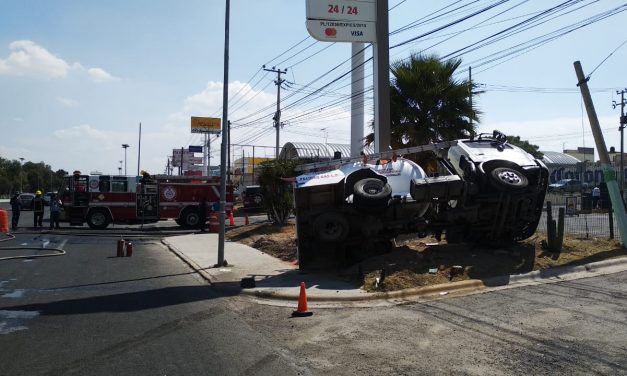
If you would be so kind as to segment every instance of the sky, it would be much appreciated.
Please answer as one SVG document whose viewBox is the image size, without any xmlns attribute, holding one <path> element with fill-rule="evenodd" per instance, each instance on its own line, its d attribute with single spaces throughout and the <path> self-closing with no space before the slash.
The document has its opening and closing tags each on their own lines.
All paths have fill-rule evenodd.
<svg viewBox="0 0 627 376">
<path fill-rule="evenodd" d="M 138 169 L 164 174 L 171 149 L 203 144 L 203 136 L 190 133 L 190 116 L 221 117 L 224 75 L 225 0 L 87 0 L 1 0 L 0 7 L 0 156 L 6 159 L 48 163 L 54 170 L 93 172 L 135 174 Z M 581 61 L 608 147 L 620 148 L 619 109 L 611 104 L 622 99 L 615 91 L 627 88 L 625 69 L 627 47 L 624 30 L 627 5 L 621 1 L 485 0 L 445 1 L 389 0 L 390 62 L 397 62 L 415 53 L 462 59 L 455 79 L 468 79 L 468 66 L 480 92 L 472 97 L 480 112 L 479 132 L 496 130 L 528 140 L 546 152 L 595 145 L 579 91 L 572 62 Z M 276 135 L 272 120 L 277 102 L 276 74 L 264 71 L 262 67 L 287 69 L 281 91 L 282 100 L 280 146 L 287 142 L 350 143 L 350 75 L 340 78 L 350 70 L 351 43 L 318 42 L 308 36 L 304 0 L 231 0 L 228 83 L 229 91 L 228 119 L 232 121 L 231 141 L 233 158 L 253 156 L 262 157 L 273 157 Z M 367 125 L 373 118 L 372 89 L 366 91 L 364 132 L 371 132 Z M 220 138 L 213 134 L 210 145 L 211 165 L 220 164 Z M 372 63 L 366 64 L 366 88 L 372 87 Z M 140 122 L 141 126 L 141 154 L 138 161 Z M 373 55 L 369 46 L 366 57 Z"/>
</svg>

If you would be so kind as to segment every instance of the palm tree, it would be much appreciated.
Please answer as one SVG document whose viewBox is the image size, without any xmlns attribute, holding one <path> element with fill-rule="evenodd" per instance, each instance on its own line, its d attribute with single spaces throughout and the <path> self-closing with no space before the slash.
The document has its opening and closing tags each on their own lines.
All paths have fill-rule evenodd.
<svg viewBox="0 0 627 376">
<path fill-rule="evenodd" d="M 478 122 L 478 113 L 471 104 L 470 95 L 475 85 L 468 80 L 457 80 L 453 77 L 461 62 L 460 58 L 442 61 L 435 55 L 425 56 L 413 53 L 408 60 L 401 60 L 392 64 L 391 69 L 393 76 L 391 84 L 390 102 L 391 108 L 391 137 L 392 147 L 396 148 L 469 137 L 475 134 L 475 127 L 471 121 Z M 370 134 L 365 139 L 367 145 L 374 141 L 374 134 Z"/>
</svg>

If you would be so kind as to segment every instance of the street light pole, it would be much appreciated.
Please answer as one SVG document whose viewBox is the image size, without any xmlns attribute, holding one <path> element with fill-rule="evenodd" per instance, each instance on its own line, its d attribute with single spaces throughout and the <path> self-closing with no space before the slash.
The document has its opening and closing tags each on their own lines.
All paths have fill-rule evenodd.
<svg viewBox="0 0 627 376">
<path fill-rule="evenodd" d="M 127 149 L 129 146 L 129 144 L 122 144 L 122 148 L 124 148 L 124 175 L 127 175 Z"/>
<path fill-rule="evenodd" d="M 22 157 L 19 158 L 20 162 L 20 192 L 23 192 L 23 162 L 24 158 Z"/>
</svg>

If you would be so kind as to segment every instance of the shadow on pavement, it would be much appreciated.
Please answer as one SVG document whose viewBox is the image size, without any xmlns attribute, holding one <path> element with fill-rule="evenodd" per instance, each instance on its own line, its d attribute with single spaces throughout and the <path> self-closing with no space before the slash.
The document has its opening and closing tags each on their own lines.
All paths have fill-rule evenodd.
<svg viewBox="0 0 627 376">
<path fill-rule="evenodd" d="M 3 307 L 2 310 L 14 310 L 37 311 L 42 315 L 64 315 L 85 314 L 107 312 L 130 312 L 188 303 L 203 300 L 225 297 L 232 289 L 221 289 L 219 293 L 213 286 L 181 286 L 179 287 L 169 287 L 150 290 L 74 299 L 63 300 L 54 302 L 22 305 L 17 306 Z"/>
</svg>

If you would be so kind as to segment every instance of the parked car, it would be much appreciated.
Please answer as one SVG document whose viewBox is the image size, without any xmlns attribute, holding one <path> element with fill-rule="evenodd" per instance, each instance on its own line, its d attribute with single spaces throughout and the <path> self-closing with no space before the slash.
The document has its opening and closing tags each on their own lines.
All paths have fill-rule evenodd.
<svg viewBox="0 0 627 376">
<path fill-rule="evenodd" d="M 33 201 L 35 197 L 35 194 L 31 193 L 23 193 L 19 195 L 19 199 L 21 203 L 22 210 L 33 210 Z"/>
<path fill-rule="evenodd" d="M 245 210 L 259 210 L 263 209 L 263 196 L 260 185 L 249 185 L 242 190 L 242 194 L 243 208 Z"/>
<path fill-rule="evenodd" d="M 44 196 L 43 197 L 44 201 L 44 205 L 49 206 L 50 204 L 51 198 L 54 194 L 55 196 L 57 192 L 46 192 Z"/>
<path fill-rule="evenodd" d="M 567 192 L 571 193 L 576 192 L 580 192 L 587 188 L 587 184 L 575 179 L 562 179 L 548 186 L 548 191 L 551 192 L 563 193 Z"/>
</svg>

